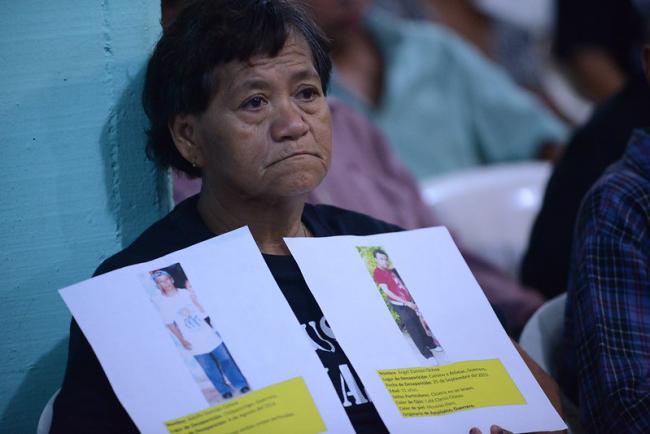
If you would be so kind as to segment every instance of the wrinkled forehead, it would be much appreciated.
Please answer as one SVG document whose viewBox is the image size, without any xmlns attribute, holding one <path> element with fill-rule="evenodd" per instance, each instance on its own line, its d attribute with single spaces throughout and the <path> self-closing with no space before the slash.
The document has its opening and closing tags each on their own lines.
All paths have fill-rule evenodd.
<svg viewBox="0 0 650 434">
<path fill-rule="evenodd" d="M 310 47 L 302 35 L 291 32 L 282 48 L 276 55 L 262 54 L 256 54 L 245 60 L 234 60 L 217 66 L 214 71 L 217 84 L 217 90 L 222 89 L 227 90 L 244 86 L 252 81 L 260 81 L 267 77 L 274 77 L 286 80 L 317 80 L 320 84 L 320 78 L 314 63 Z"/>
</svg>

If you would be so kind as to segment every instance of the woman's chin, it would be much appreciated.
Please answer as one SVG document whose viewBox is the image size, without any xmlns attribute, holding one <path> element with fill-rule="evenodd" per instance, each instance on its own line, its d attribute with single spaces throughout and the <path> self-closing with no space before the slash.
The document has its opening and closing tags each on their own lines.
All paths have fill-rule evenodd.
<svg viewBox="0 0 650 434">
<path fill-rule="evenodd" d="M 287 198 L 305 196 L 314 190 L 321 182 L 325 176 L 325 172 L 321 173 L 307 172 L 298 172 L 277 180 L 273 183 L 270 190 L 277 196 L 285 197 Z"/>
<path fill-rule="evenodd" d="M 316 161 L 312 156 L 299 164 L 287 164 L 277 168 L 282 170 L 274 170 L 272 177 L 268 182 L 268 191 L 277 196 L 288 197 L 306 195 L 315 189 L 321 182 L 327 173 L 327 165 L 321 160 Z"/>
</svg>

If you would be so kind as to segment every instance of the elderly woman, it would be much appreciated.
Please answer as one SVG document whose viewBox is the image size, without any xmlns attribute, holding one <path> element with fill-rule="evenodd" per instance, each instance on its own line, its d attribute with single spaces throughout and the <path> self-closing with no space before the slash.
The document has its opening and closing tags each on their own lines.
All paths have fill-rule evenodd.
<svg viewBox="0 0 650 434">
<path fill-rule="evenodd" d="M 163 168 L 169 166 L 201 176 L 203 183 L 201 193 L 181 203 L 167 216 L 147 229 L 133 244 L 100 265 L 96 274 L 156 258 L 247 224 L 274 277 L 298 319 L 321 345 L 318 354 L 345 406 L 347 413 L 358 432 L 378 433 L 386 431 L 345 354 L 331 336 L 321 312 L 282 238 L 351 234 L 361 235 L 400 230 L 400 228 L 363 215 L 332 207 L 305 204 L 305 199 L 326 174 L 330 160 L 330 114 L 325 96 L 331 66 L 325 37 L 301 9 L 287 0 L 205 0 L 196 2 L 182 12 L 158 43 L 148 65 L 143 102 L 150 121 L 148 152 Z M 95 355 L 77 324 L 72 321 L 68 365 L 63 385 L 54 405 L 52 432 L 137 432 L 136 428 L 116 397 Z"/>
</svg>

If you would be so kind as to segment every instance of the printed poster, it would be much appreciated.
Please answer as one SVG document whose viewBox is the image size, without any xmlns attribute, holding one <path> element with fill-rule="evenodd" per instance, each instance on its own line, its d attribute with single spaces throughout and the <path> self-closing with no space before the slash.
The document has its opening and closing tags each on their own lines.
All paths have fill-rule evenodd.
<svg viewBox="0 0 650 434">
<path fill-rule="evenodd" d="M 340 344 L 358 373 L 368 394 L 391 433 L 466 433 L 475 425 L 487 433 L 492 423 L 514 432 L 552 431 L 566 428 L 514 347 L 445 228 L 440 227 L 368 236 L 343 236 L 320 238 L 290 238 L 285 240 Z"/>
<path fill-rule="evenodd" d="M 97 355 L 117 396 L 139 429 L 148 433 L 272 433 L 302 432 L 313 434 L 320 432 L 351 433 L 353 429 L 328 376 L 267 267 L 248 229 L 242 228 L 149 262 L 126 267 L 63 289 L 60 293 Z"/>
</svg>

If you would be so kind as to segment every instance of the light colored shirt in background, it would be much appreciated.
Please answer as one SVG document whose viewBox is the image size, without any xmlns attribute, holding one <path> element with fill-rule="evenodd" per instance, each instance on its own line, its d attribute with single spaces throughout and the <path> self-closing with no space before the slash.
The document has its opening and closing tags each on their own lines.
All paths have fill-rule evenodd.
<svg viewBox="0 0 650 434">
<path fill-rule="evenodd" d="M 567 137 L 567 128 L 534 97 L 514 83 L 507 74 L 460 39 L 439 26 L 428 22 L 403 20 L 374 9 L 368 16 L 366 24 L 377 42 L 385 63 L 384 84 L 380 104 L 376 107 L 370 106 L 339 82 L 334 70 L 331 93 L 367 116 L 381 128 L 395 152 L 419 180 L 452 171 L 488 163 L 532 159 L 545 142 L 563 143 Z"/>
</svg>

